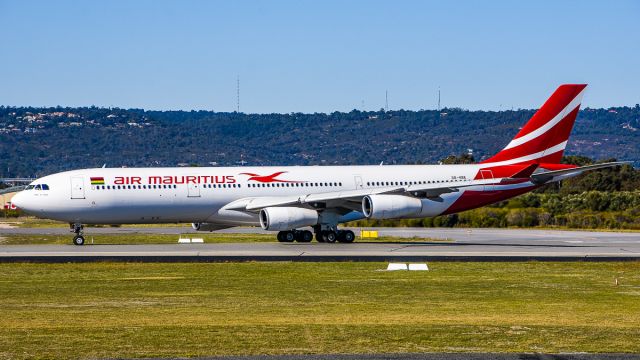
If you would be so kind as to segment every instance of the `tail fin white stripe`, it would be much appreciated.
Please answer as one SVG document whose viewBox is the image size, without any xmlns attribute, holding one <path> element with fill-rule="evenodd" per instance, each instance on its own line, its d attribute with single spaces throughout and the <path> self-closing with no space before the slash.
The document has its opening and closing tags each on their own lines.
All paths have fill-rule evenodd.
<svg viewBox="0 0 640 360">
<path fill-rule="evenodd" d="M 585 88 L 561 111 L 552 119 L 537 129 L 519 138 L 513 139 L 503 150 L 509 149 L 514 147 L 525 143 L 538 137 L 542 135 L 552 128 L 570 113 L 578 107 L 581 103 L 582 98 L 586 88 Z"/>
<path fill-rule="evenodd" d="M 492 166 L 490 167 L 497 166 L 515 164 L 537 159 L 543 157 L 543 156 L 552 154 L 565 149 L 567 144 L 568 140 L 560 143 L 556 145 L 539 152 L 521 157 L 503 161 L 490 163 L 482 163 L 483 167 Z"/>
</svg>

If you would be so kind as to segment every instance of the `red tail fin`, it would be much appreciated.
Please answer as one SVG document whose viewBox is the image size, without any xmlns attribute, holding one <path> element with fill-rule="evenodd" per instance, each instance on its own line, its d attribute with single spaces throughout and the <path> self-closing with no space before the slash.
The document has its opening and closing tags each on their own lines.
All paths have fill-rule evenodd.
<svg viewBox="0 0 640 360">
<path fill-rule="evenodd" d="M 517 164 L 526 163 L 559 163 L 565 148 L 579 110 L 580 105 L 586 84 L 567 84 L 559 87 L 518 133 L 512 141 L 502 150 L 492 157 L 481 163 Z"/>
</svg>

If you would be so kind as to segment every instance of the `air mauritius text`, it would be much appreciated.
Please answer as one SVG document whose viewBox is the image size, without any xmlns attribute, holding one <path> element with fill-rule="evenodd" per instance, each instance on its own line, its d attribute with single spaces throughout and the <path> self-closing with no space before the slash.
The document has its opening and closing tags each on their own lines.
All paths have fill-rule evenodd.
<svg viewBox="0 0 640 360">
<path fill-rule="evenodd" d="M 197 184 L 221 184 L 225 183 L 232 184 L 237 182 L 233 175 L 229 175 L 225 176 L 221 175 L 202 175 L 198 176 L 149 176 L 146 183 L 151 185 L 158 184 L 190 184 L 188 183 Z M 142 184 L 143 177 L 135 176 L 129 176 L 125 177 L 115 177 L 114 184 L 117 185 L 125 185 Z"/>
</svg>

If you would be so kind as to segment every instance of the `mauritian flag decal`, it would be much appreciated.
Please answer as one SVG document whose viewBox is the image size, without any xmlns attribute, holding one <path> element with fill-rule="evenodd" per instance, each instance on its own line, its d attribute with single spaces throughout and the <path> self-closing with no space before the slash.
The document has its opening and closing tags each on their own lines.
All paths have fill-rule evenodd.
<svg viewBox="0 0 640 360">
<path fill-rule="evenodd" d="M 104 178 L 102 177 L 90 177 L 91 185 L 104 185 L 105 183 Z"/>
</svg>

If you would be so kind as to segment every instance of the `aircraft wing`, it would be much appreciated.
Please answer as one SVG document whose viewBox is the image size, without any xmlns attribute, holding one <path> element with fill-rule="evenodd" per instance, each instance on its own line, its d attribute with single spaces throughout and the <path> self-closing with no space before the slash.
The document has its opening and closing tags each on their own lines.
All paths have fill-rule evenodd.
<svg viewBox="0 0 640 360">
<path fill-rule="evenodd" d="M 531 181 L 537 184 L 543 184 L 547 182 L 552 181 L 560 180 L 565 177 L 573 176 L 578 175 L 584 172 L 599 169 L 606 168 L 623 165 L 631 163 L 630 161 L 624 161 L 620 162 L 612 162 L 590 165 L 585 166 L 566 169 L 536 173 L 531 175 Z"/>
<path fill-rule="evenodd" d="M 364 189 L 308 194 L 300 196 L 276 197 L 265 197 L 247 198 L 238 200 L 225 206 L 223 209 L 256 212 L 267 207 L 280 207 L 285 206 L 318 208 L 317 204 L 322 204 L 326 207 L 341 207 L 353 210 L 360 210 L 360 205 L 364 197 L 368 195 L 389 194 L 401 194 L 412 196 L 430 198 L 437 198 L 444 193 L 458 192 L 460 188 L 495 183 L 497 179 L 489 179 L 485 180 L 475 180 L 449 184 L 445 183 L 425 184 L 419 184 L 400 186 L 393 186 L 370 189 Z"/>
<path fill-rule="evenodd" d="M 504 178 L 482 179 L 447 183 L 419 184 L 352 190 L 308 194 L 296 196 L 243 198 L 226 205 L 224 209 L 241 211 L 256 212 L 268 207 L 281 207 L 285 206 L 313 208 L 343 208 L 349 210 L 360 210 L 362 200 L 365 196 L 383 194 L 397 194 L 432 199 L 437 201 L 442 194 L 457 192 L 462 188 L 484 185 L 508 183 L 529 178 L 528 176 L 517 176 Z M 574 168 L 536 173 L 530 175 L 530 181 L 537 184 L 543 184 L 547 182 L 561 180 L 566 177 L 574 176 L 586 171 L 622 165 L 630 162 L 611 162 L 609 163 L 597 164 Z M 537 167 L 533 166 L 525 169 L 528 175 Z"/>
</svg>

